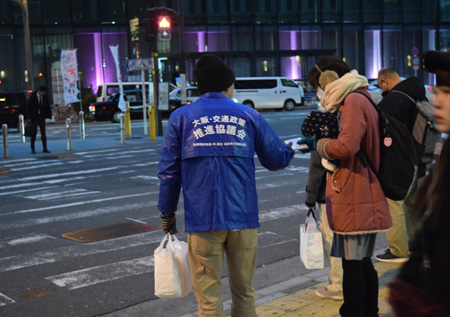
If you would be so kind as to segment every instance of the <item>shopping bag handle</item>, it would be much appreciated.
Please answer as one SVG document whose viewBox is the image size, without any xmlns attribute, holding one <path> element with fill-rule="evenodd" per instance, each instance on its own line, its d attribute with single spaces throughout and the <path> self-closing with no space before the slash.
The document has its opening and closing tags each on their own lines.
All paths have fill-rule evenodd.
<svg viewBox="0 0 450 317">
<path fill-rule="evenodd" d="M 174 250 L 173 242 L 173 238 L 178 239 L 175 237 L 176 236 L 169 233 L 167 233 L 162 240 L 160 244 L 160 248 L 164 248 L 164 245 L 167 239 L 168 243 L 169 244 L 170 244 L 171 249 Z"/>
<path fill-rule="evenodd" d="M 305 223 L 305 231 L 307 228 L 307 224 L 308 226 L 307 219 L 308 219 L 310 214 L 312 214 L 312 216 L 316 223 L 316 225 L 318 224 L 314 211 L 312 208 L 309 208 L 308 212 L 306 216 Z"/>
</svg>

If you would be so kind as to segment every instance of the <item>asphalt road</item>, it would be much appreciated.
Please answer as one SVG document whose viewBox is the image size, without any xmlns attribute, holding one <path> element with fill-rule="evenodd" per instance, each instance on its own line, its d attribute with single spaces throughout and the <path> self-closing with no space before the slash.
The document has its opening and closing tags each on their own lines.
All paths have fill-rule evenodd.
<svg viewBox="0 0 450 317">
<path fill-rule="evenodd" d="M 0 169 L 10 171 L 0 176 L 0 316 L 96 316 L 112 314 L 143 303 L 148 307 L 148 316 L 182 316 L 194 313 L 198 308 L 193 294 L 181 299 L 159 299 L 154 296 L 153 252 L 163 237 L 157 206 L 159 182 L 156 176 L 161 137 L 154 142 L 138 134 L 142 123 L 133 122 L 134 140 L 123 145 L 118 142 L 118 125 L 110 123 L 93 123 L 87 125 L 87 139 L 102 136 L 90 149 L 75 149 L 68 155 L 57 157 L 54 150 L 51 156 L 29 154 L 0 160 Z M 309 154 L 297 153 L 287 169 L 276 172 L 266 171 L 255 158 L 261 225 L 258 236 L 259 243 L 255 289 L 259 289 L 309 273 L 299 261 L 299 225 L 304 219 L 307 210 L 304 204 L 309 158 Z M 292 112 L 264 112 L 263 115 L 282 139 L 288 139 L 299 135 L 301 122 L 311 109 L 300 108 Z M 85 243 L 65 238 L 62 234 L 123 224 L 134 224 L 149 231 L 121 236 L 115 231 L 108 239 Z M 49 148 L 64 136 L 64 126 L 48 124 Z M 187 241 L 184 231 L 183 205 L 180 201 L 177 219 L 180 240 Z M 226 286 L 227 271 L 223 270 L 224 284 L 223 301 L 230 298 Z M 11 147 L 16 145 L 16 135 L 12 135 Z M 106 236 L 97 232 L 93 236 L 99 239 Z"/>
</svg>

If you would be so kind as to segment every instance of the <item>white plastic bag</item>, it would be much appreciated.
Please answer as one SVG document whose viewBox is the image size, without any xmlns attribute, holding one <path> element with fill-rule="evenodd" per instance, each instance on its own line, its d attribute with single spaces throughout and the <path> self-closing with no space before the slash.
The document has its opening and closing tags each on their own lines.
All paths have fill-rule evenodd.
<svg viewBox="0 0 450 317">
<path fill-rule="evenodd" d="M 311 208 L 308 212 L 305 222 L 305 224 L 301 224 L 300 229 L 300 259 L 307 269 L 320 269 L 324 267 L 324 258 L 322 236 L 319 226 L 314 214 L 314 212 Z"/>
<path fill-rule="evenodd" d="M 187 243 L 179 240 L 174 235 L 166 234 L 159 246 L 154 252 L 154 265 L 155 295 L 161 298 L 168 298 L 183 297 L 187 295 L 192 288 L 192 282 L 188 258 L 188 250 Z M 167 244 L 165 245 L 166 240 L 167 240 Z"/>
</svg>

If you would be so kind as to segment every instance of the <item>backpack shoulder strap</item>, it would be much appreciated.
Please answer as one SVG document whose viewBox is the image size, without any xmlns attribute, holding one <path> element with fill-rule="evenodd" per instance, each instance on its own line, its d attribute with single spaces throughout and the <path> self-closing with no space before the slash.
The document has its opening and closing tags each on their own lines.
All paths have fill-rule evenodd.
<svg viewBox="0 0 450 317">
<path fill-rule="evenodd" d="M 393 92 L 401 94 L 408 98 L 414 105 L 416 105 L 416 101 L 409 95 L 404 92 L 397 90 L 391 90 L 391 92 Z"/>
<path fill-rule="evenodd" d="M 378 174 L 373 164 L 368 155 L 362 146 L 360 144 L 360 149 L 357 153 L 357 155 L 364 167 L 369 167 L 375 174 L 378 178 Z M 362 91 L 357 90 L 352 92 L 352 93 L 356 93 L 364 95 L 371 103 L 374 107 L 379 115 L 380 125 L 380 129 L 382 129 L 381 124 L 381 112 L 377 105 L 374 102 L 371 97 L 366 94 L 366 93 Z"/>
</svg>

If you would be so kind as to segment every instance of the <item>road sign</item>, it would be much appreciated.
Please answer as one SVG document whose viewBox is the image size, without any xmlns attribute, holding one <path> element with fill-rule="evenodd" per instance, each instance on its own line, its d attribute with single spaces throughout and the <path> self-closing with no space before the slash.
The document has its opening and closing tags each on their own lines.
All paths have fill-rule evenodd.
<svg viewBox="0 0 450 317">
<path fill-rule="evenodd" d="M 412 55 L 418 55 L 419 51 L 420 50 L 416 47 L 413 47 L 411 51 Z"/>
<path fill-rule="evenodd" d="M 412 61 L 412 65 L 414 70 L 419 70 L 420 60 L 421 59 L 417 56 L 414 56 Z"/>
<path fill-rule="evenodd" d="M 152 68 L 152 59 L 150 58 L 146 58 L 142 59 L 130 59 L 126 61 L 126 67 L 128 71 L 148 70 L 151 70 Z"/>
<path fill-rule="evenodd" d="M 142 80 L 141 75 L 127 75 L 129 76 L 125 76 L 125 80 L 128 82 L 140 82 Z"/>
</svg>

